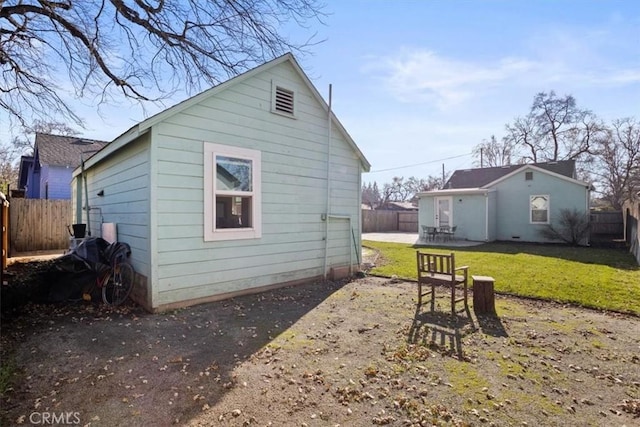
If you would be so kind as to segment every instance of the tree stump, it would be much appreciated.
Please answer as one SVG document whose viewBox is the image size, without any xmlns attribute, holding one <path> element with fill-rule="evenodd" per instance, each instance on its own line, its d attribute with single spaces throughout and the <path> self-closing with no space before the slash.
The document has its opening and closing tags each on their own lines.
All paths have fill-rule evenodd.
<svg viewBox="0 0 640 427">
<path fill-rule="evenodd" d="M 494 278 L 487 276 L 476 276 L 472 276 L 473 282 L 473 300 L 474 312 L 478 315 L 489 315 L 496 316 L 494 289 Z"/>
</svg>

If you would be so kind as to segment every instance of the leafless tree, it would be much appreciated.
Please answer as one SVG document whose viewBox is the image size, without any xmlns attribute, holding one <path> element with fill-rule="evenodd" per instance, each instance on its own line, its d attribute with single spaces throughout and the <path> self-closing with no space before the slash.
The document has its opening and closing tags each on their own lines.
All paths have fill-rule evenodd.
<svg viewBox="0 0 640 427">
<path fill-rule="evenodd" d="M 597 157 L 596 166 L 592 172 L 602 187 L 599 191 L 615 210 L 620 210 L 625 199 L 633 200 L 640 189 L 640 122 L 633 118 L 616 119 L 603 137 L 598 138 L 596 143 Z"/>
<path fill-rule="evenodd" d="M 426 179 L 417 178 L 413 176 L 406 179 L 403 177 L 394 177 L 390 183 L 385 183 L 380 191 L 377 182 L 363 184 L 362 189 L 362 202 L 367 205 L 372 209 L 376 209 L 387 204 L 389 202 L 403 202 L 414 201 L 417 193 L 421 192 L 434 190 L 443 188 L 443 184 L 442 177 L 429 175 Z M 449 177 L 450 173 L 446 173 L 445 179 Z"/>
<path fill-rule="evenodd" d="M 489 140 L 485 139 L 473 148 L 472 154 L 475 158 L 475 164 L 480 167 L 498 167 L 512 164 L 512 157 L 515 157 L 516 153 L 516 147 L 513 141 L 508 138 L 503 138 L 501 142 L 496 139 L 495 135 L 492 135 Z"/>
<path fill-rule="evenodd" d="M 542 149 L 540 145 L 540 142 L 536 136 L 536 131 L 533 116 L 530 115 L 516 118 L 512 124 L 505 125 L 506 135 L 504 139 L 507 143 L 516 147 L 521 147 L 526 151 L 523 157 L 525 161 L 530 161 L 534 163 L 538 163 L 538 154 Z"/>
<path fill-rule="evenodd" d="M 16 148 L 9 144 L 3 142 L 0 146 L 0 190 L 6 194 L 8 187 L 16 187 L 18 175 L 18 167 L 16 164 Z"/>
<path fill-rule="evenodd" d="M 69 96 L 94 97 L 96 103 L 108 102 L 121 95 L 140 101 L 161 100 L 180 90 L 193 93 L 288 51 L 302 52 L 314 42 L 315 34 L 301 42 L 292 42 L 286 34 L 286 26 L 292 23 L 303 27 L 314 21 L 322 21 L 324 6 L 317 0 L 73 0 L 0 0 L 0 107 L 23 126 L 36 119 L 48 121 L 59 119 L 72 120 L 80 126 L 82 120 L 69 104 Z M 72 88 L 62 87 L 68 77 Z"/>
<path fill-rule="evenodd" d="M 370 209 L 374 210 L 380 205 L 381 199 L 381 195 L 378 187 L 377 182 L 370 183 L 369 181 L 368 185 L 363 183 L 362 190 L 362 203 L 368 205 Z"/>
<path fill-rule="evenodd" d="M 579 160 L 583 161 L 593 154 L 593 142 L 604 130 L 604 126 L 597 117 L 590 110 L 579 109 L 573 96 L 569 95 L 558 97 L 553 90 L 548 93 L 540 92 L 535 96 L 530 111 L 526 116 L 515 119 L 514 123 L 506 125 L 507 135 L 506 140 L 522 147 L 526 152 L 525 159 L 533 162 L 567 160 Z"/>
</svg>

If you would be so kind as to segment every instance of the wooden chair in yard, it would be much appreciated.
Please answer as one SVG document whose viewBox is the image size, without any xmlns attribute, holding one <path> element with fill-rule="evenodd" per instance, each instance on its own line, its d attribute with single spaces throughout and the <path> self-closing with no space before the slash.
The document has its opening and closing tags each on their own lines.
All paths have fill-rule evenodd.
<svg viewBox="0 0 640 427">
<path fill-rule="evenodd" d="M 449 288 L 451 295 L 451 314 L 455 316 L 456 310 L 456 303 L 463 302 L 465 311 L 469 313 L 467 297 L 468 297 L 468 266 L 455 267 L 455 253 L 448 254 L 450 255 L 426 253 L 417 251 L 418 285 L 418 310 L 422 304 L 423 297 L 431 295 L 431 310 L 433 311 L 435 307 L 435 289 L 436 285 Z"/>
</svg>

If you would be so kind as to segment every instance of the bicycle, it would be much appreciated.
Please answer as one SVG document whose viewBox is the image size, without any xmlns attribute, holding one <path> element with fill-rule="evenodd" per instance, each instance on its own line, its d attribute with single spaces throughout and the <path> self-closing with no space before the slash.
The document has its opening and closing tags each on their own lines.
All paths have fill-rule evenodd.
<svg viewBox="0 0 640 427">
<path fill-rule="evenodd" d="M 80 273 L 90 271 L 95 277 L 91 282 L 86 284 L 82 292 L 82 299 L 90 301 L 100 293 L 103 303 L 112 306 L 121 305 L 129 296 L 133 287 L 135 272 L 132 265 L 127 261 L 132 251 L 127 243 L 117 242 L 110 244 L 100 238 L 90 238 L 82 241 L 70 254 L 66 255 L 67 262 L 62 264 L 59 268 L 71 273 Z"/>
<path fill-rule="evenodd" d="M 122 262 L 122 257 L 116 256 L 112 264 L 105 269 L 103 273 L 97 275 L 96 284 L 101 291 L 103 302 L 108 305 L 115 306 L 122 304 L 128 297 L 133 287 L 134 275 L 134 269 L 127 261 Z"/>
</svg>

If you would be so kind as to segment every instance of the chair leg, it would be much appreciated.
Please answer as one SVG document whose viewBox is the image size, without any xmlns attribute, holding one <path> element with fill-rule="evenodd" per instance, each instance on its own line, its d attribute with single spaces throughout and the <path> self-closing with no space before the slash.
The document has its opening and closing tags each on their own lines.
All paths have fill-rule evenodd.
<svg viewBox="0 0 640 427">
<path fill-rule="evenodd" d="M 456 303 L 455 296 L 455 286 L 454 284 L 451 288 L 451 309 L 452 315 L 455 315 L 455 301 Z"/>
<path fill-rule="evenodd" d="M 468 311 L 468 287 L 466 281 L 463 286 L 464 305 L 466 311 Z"/>
<path fill-rule="evenodd" d="M 435 311 L 435 285 L 433 284 L 431 284 L 431 293 L 430 308 L 432 312 Z"/>
<path fill-rule="evenodd" d="M 422 302 L 422 283 L 420 282 L 418 282 L 418 306 L 421 306 Z"/>
</svg>

